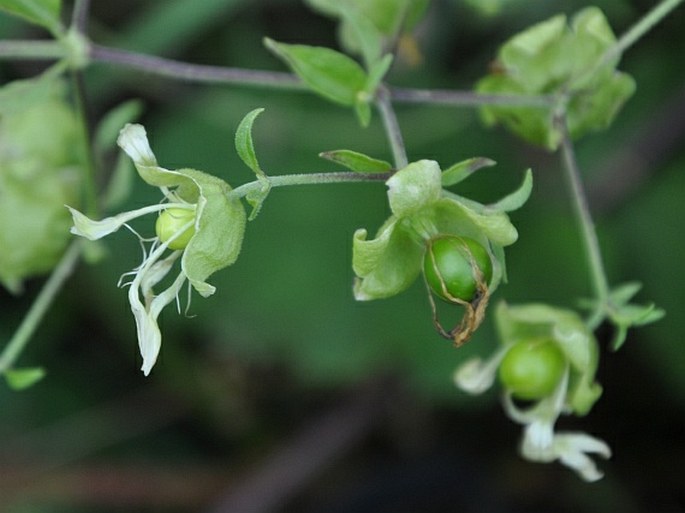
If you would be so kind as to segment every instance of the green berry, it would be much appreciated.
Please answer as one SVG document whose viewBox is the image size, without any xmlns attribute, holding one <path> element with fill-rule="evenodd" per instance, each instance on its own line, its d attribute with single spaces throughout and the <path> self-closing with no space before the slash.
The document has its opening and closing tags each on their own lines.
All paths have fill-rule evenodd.
<svg viewBox="0 0 685 513">
<path fill-rule="evenodd" d="M 190 209 L 174 208 L 168 208 L 159 215 L 156 224 L 156 233 L 162 243 L 166 242 L 170 239 L 186 225 L 194 220 L 195 216 L 195 211 Z M 173 250 L 181 250 L 185 248 L 195 233 L 194 223 L 186 229 L 167 246 Z"/>
<path fill-rule="evenodd" d="M 552 339 L 516 342 L 507 352 L 499 367 L 499 378 L 504 387 L 510 391 L 517 399 L 532 400 L 538 400 L 548 396 L 555 390 L 565 371 L 566 363 L 565 355 Z"/>
<path fill-rule="evenodd" d="M 476 296 L 479 274 L 482 283 L 488 284 L 492 277 L 492 263 L 489 254 L 483 246 L 471 238 L 454 236 L 439 236 L 428 241 L 423 263 L 424 275 L 428 284 L 433 292 L 439 297 L 449 302 L 454 298 L 471 303 Z"/>
</svg>

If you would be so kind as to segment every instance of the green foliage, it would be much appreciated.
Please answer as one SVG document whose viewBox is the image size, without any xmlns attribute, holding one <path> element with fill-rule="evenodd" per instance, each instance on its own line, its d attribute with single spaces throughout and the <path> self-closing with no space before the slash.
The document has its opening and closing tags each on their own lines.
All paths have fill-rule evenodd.
<svg viewBox="0 0 685 513">
<path fill-rule="evenodd" d="M 558 15 L 538 24 L 511 38 L 501 47 L 493 72 L 478 82 L 476 90 L 484 94 L 535 95 L 550 95 L 555 97 L 553 107 L 485 106 L 482 110 L 484 120 L 489 124 L 501 123 L 525 140 L 552 150 L 558 149 L 562 135 L 557 118 L 560 108 L 565 117 L 570 135 L 574 139 L 609 126 L 626 100 L 634 93 L 635 85 L 631 77 L 616 70 L 618 57 L 606 59 L 617 40 L 603 14 L 598 8 L 586 8 L 575 15 L 568 27 L 565 15 Z"/>
<path fill-rule="evenodd" d="M 0 232 L 0 282 L 12 292 L 19 293 L 25 279 L 48 272 L 55 265 L 65 248 L 69 238 L 70 217 L 63 204 L 79 205 L 84 164 L 80 151 L 82 142 L 78 122 L 74 113 L 64 99 L 65 91 L 62 81 L 46 76 L 38 79 L 13 82 L 0 89 L 0 213 L 0 224 L 4 227 Z"/>
<path fill-rule="evenodd" d="M 60 16 L 61 4 L 61 0 L 0 0 L 0 10 L 4 10 L 14 15 L 19 16 L 32 23 L 45 27 L 54 34 L 58 34 L 61 29 Z"/>
<path fill-rule="evenodd" d="M 362 173 L 380 173 L 389 171 L 393 168 L 389 162 L 373 158 L 361 153 L 350 150 L 333 150 L 320 153 L 319 156 L 325 159 L 339 164 L 352 171 Z"/>
<path fill-rule="evenodd" d="M 39 367 L 33 367 L 31 368 L 15 368 L 6 370 L 3 374 L 8 385 L 14 390 L 18 391 L 26 389 L 32 386 L 44 378 L 46 373 L 44 369 Z"/>
</svg>

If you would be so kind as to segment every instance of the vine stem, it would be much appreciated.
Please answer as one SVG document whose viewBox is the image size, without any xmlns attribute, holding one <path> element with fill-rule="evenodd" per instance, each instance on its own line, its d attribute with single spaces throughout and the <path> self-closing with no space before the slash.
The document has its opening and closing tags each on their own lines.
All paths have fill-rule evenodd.
<svg viewBox="0 0 685 513">
<path fill-rule="evenodd" d="M 402 169 L 408 165 L 408 159 L 404 142 L 397 118 L 390 99 L 390 95 L 386 87 L 381 85 L 377 93 L 376 104 L 382 119 L 385 131 L 391 148 L 396 169 Z"/>
<path fill-rule="evenodd" d="M 631 46 L 647 33 L 674 9 L 684 0 L 663 0 L 645 15 L 627 31 L 618 40 L 603 56 L 601 62 L 605 64 L 622 54 L 625 50 Z"/>
<path fill-rule="evenodd" d="M 382 182 L 388 181 L 392 173 L 368 173 L 346 172 L 334 172 L 332 173 L 306 173 L 285 175 L 271 176 L 266 177 L 271 187 L 278 187 L 298 185 L 311 185 L 337 183 Z M 229 195 L 236 198 L 244 197 L 251 192 L 259 190 L 264 186 L 260 180 L 256 180 L 242 185 L 232 190 Z"/>
<path fill-rule="evenodd" d="M 0 374 L 11 368 L 40 323 L 42 319 L 65 282 L 72 273 L 80 256 L 83 241 L 78 240 L 71 243 L 36 298 L 14 334 L 0 355 Z"/>
<path fill-rule="evenodd" d="M 595 310 L 590 316 L 587 321 L 588 326 L 593 329 L 599 325 L 604 317 L 605 308 L 609 301 L 609 286 L 604 267 L 599 243 L 584 189 L 580 172 L 577 162 L 574 147 L 567 126 L 565 112 L 555 116 L 555 124 L 562 134 L 561 143 L 561 148 L 566 180 L 570 190 L 575 216 L 581 232 L 587 262 L 589 267 L 591 280 L 597 302 Z"/>
</svg>

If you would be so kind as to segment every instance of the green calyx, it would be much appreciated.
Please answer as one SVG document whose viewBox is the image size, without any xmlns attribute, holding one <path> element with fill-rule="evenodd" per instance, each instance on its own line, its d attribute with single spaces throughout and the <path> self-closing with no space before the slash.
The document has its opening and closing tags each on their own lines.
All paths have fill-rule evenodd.
<svg viewBox="0 0 685 513">
<path fill-rule="evenodd" d="M 440 236 L 427 241 L 423 262 L 423 268 L 424 276 L 432 292 L 442 299 L 448 302 L 462 301 L 471 302 L 476 297 L 478 288 L 487 285 L 492 278 L 492 264 L 490 256 L 483 246 L 471 238 L 455 236 Z"/>
</svg>

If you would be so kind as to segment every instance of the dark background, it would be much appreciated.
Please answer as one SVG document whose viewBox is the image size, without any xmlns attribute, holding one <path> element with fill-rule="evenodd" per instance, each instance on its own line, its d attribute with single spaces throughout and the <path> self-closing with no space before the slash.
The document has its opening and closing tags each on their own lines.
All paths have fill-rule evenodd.
<svg viewBox="0 0 685 513">
<path fill-rule="evenodd" d="M 625 348 L 615 354 L 606 349 L 611 329 L 600 328 L 601 358 L 598 378 L 606 392 L 587 417 L 562 419 L 561 428 L 586 431 L 608 441 L 615 455 L 601 465 L 607 476 L 596 484 L 586 484 L 562 466 L 527 463 L 516 454 L 521 429 L 504 415 L 495 392 L 473 399 L 456 390 L 450 376 L 458 364 L 474 354 L 487 355 L 497 342 L 488 320 L 470 344 L 457 351 L 435 334 L 421 283 L 395 298 L 359 304 L 352 299 L 351 235 L 360 226 L 373 233 L 388 214 L 384 185 L 307 186 L 273 191 L 258 218 L 249 224 L 240 260 L 211 279 L 219 291 L 209 299 L 194 298 L 189 319 L 169 309 L 162 315 L 163 352 L 149 378 L 142 377 L 132 315 L 116 279 L 139 263 L 140 253 L 136 239 L 125 232 L 107 239 L 108 257 L 97 266 L 80 266 L 21 358 L 26 365 L 44 365 L 48 377 L 26 392 L 0 391 L 0 511 L 14 513 L 53 512 L 394 512 L 685 512 L 685 444 L 681 431 L 685 416 L 684 287 L 682 282 L 685 112 L 685 17 L 682 7 L 626 53 L 619 68 L 633 75 L 639 87 L 610 130 L 581 139 L 577 146 L 611 283 L 639 280 L 645 285 L 638 299 L 664 307 L 668 315 L 657 324 L 630 332 Z M 377 114 L 368 128 L 360 129 L 352 113 L 310 94 L 231 86 L 191 85 L 97 64 L 85 71 L 93 121 L 121 101 L 140 97 L 146 106 L 142 118 L 161 166 L 192 167 L 214 173 L 236 186 L 254 178 L 233 152 L 233 133 L 241 117 L 255 107 L 266 107 L 253 132 L 260 162 L 268 174 L 337 170 L 316 156 L 320 151 L 348 148 L 391 159 Z M 511 302 L 546 301 L 570 308 L 591 289 L 557 156 L 531 147 L 500 130 L 483 128 L 473 108 L 396 105 L 410 160 L 433 158 L 445 166 L 471 156 L 486 156 L 500 163 L 466 181 L 460 193 L 488 203 L 515 188 L 527 166 L 534 169 L 536 185 L 528 205 L 511 215 L 521 239 L 507 251 L 510 281 L 495 294 Z M 285 69 L 261 45 L 262 38 L 336 47 L 335 25 L 297 1 L 129 0 L 93 3 L 89 32 L 98 43 L 199 63 L 262 69 Z M 387 79 L 393 85 L 467 90 L 483 75 L 499 44 L 518 31 L 558 12 L 572 13 L 587 4 L 574 1 L 507 1 L 497 16 L 485 16 L 462 1 L 434 1 L 416 34 L 423 61 L 415 66 L 399 61 Z M 19 298 L 0 290 L 0 341 L 8 340 L 42 284 L 37 278 Z M 641 17 L 653 1 L 598 1 L 618 35 Z M 0 14 L 0 38 L 29 38 L 41 35 L 22 23 Z M 38 73 L 37 64 L 0 63 L 1 82 Z M 138 181 L 126 209 L 158 201 L 158 191 Z"/>
</svg>

